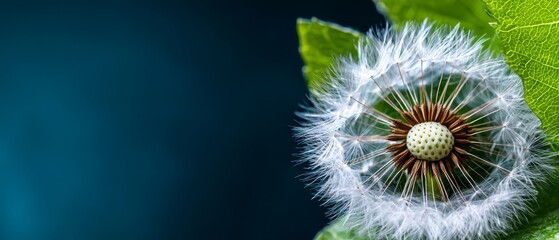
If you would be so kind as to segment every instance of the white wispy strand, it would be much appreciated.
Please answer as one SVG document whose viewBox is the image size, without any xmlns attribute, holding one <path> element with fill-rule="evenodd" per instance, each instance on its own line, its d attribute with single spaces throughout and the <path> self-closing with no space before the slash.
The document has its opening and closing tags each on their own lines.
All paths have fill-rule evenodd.
<svg viewBox="0 0 559 240">
<path fill-rule="evenodd" d="M 457 26 L 451 29 L 434 27 L 427 22 L 419 25 L 408 24 L 398 31 L 390 29 L 370 34 L 358 44 L 358 55 L 354 58 L 341 58 L 333 68 L 334 72 L 320 87 L 311 91 L 311 105 L 298 114 L 306 121 L 296 128 L 297 136 L 305 148 L 301 155 L 302 160 L 310 165 L 312 173 L 310 185 L 317 188 L 316 196 L 332 207 L 332 215 L 344 217 L 346 226 L 378 238 L 417 239 L 490 239 L 505 233 L 530 213 L 529 204 L 537 196 L 536 183 L 543 180 L 551 168 L 547 163 L 553 155 L 547 148 L 538 118 L 531 112 L 524 102 L 522 83 L 518 76 L 511 72 L 501 57 L 495 57 L 483 50 L 482 43 L 463 31 Z M 479 189 L 464 189 L 462 193 L 466 201 L 457 196 L 452 196 L 446 201 L 433 202 L 416 195 L 404 196 L 396 191 L 386 191 L 385 187 L 391 184 L 380 174 L 372 173 L 384 165 L 395 173 L 398 169 L 390 165 L 390 154 L 385 148 L 390 142 L 380 139 L 364 139 L 364 137 L 387 132 L 381 129 L 389 129 L 390 121 L 381 115 L 367 110 L 363 105 L 373 106 L 382 100 L 383 90 L 397 89 L 405 100 L 399 103 L 412 107 L 414 98 L 419 98 L 419 88 L 423 83 L 436 85 L 443 73 L 462 77 L 468 80 L 452 104 L 453 108 L 462 102 L 469 109 L 488 103 L 488 107 L 480 110 L 472 119 L 481 118 L 475 123 L 492 122 L 499 127 L 488 131 L 488 142 L 483 146 L 492 151 L 490 162 L 496 166 L 477 185 Z M 368 173 L 372 179 L 367 181 L 362 173 Z"/>
</svg>

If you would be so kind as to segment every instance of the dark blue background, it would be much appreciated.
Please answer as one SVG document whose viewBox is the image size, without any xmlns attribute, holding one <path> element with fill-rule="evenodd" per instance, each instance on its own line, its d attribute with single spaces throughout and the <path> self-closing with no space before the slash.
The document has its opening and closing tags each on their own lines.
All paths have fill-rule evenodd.
<svg viewBox="0 0 559 240">
<path fill-rule="evenodd" d="M 366 31 L 370 27 L 383 23 L 372 2 L 365 0 L 339 1 L 312 0 L 298 1 L 131 1 L 51 2 L 35 1 L 1 2 L 0 7 L 0 239 L 310 239 L 327 223 L 326 210 L 297 177 L 304 172 L 304 166 L 294 166 L 296 147 L 290 128 L 296 124 L 294 113 L 307 94 L 302 76 L 295 25 L 296 18 L 314 16 Z"/>
</svg>

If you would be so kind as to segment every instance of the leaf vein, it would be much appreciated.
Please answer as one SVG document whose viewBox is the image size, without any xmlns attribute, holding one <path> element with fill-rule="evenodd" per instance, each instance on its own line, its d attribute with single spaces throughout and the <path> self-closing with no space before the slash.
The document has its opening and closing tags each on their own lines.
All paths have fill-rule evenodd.
<svg viewBox="0 0 559 240">
<path fill-rule="evenodd" d="M 559 67 L 552 65 L 546 63 L 532 57 L 515 50 L 511 49 L 510 52 L 515 53 L 524 57 L 531 61 L 537 62 L 538 63 L 544 66 L 555 70 L 559 70 Z"/>
<path fill-rule="evenodd" d="M 529 25 L 516 26 L 516 27 L 509 29 L 501 29 L 501 32 L 511 32 L 513 31 L 522 29 L 527 28 L 533 28 L 542 26 L 546 26 L 559 24 L 559 20 L 557 21 L 549 22 L 533 24 Z"/>
</svg>

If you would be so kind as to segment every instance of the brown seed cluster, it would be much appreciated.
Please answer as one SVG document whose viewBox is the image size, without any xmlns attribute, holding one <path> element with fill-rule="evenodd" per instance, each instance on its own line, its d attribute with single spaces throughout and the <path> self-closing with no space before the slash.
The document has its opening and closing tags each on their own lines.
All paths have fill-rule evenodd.
<svg viewBox="0 0 559 240">
<path fill-rule="evenodd" d="M 455 169 L 464 170 L 464 162 L 469 153 L 465 150 L 471 144 L 470 140 L 472 137 L 472 128 L 466 123 L 465 118 L 453 112 L 447 107 L 441 104 L 423 103 L 412 108 L 410 112 L 399 112 L 404 120 L 393 120 L 391 126 L 391 133 L 387 139 L 396 142 L 386 148 L 391 152 L 392 160 L 396 166 L 407 171 L 408 175 L 414 180 L 428 175 L 432 177 L 442 190 L 442 199 L 449 199 L 445 190 L 444 192 L 443 178 L 450 182 L 456 182 Z M 414 125 L 425 122 L 437 122 L 447 127 L 453 135 L 454 139 L 454 145 L 448 155 L 441 159 L 436 161 L 425 159 L 419 159 L 413 156 L 406 146 L 406 142 L 407 134 Z M 454 188 L 457 186 L 450 186 Z"/>
</svg>

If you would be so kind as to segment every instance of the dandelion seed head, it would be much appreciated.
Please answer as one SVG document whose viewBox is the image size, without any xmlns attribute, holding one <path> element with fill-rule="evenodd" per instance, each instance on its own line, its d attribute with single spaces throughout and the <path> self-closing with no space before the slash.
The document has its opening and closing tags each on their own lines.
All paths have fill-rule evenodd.
<svg viewBox="0 0 559 240">
<path fill-rule="evenodd" d="M 459 28 L 433 27 L 429 22 L 420 25 L 406 24 L 399 32 L 391 29 L 369 33 L 357 46 L 357 57 L 339 59 L 332 69 L 333 73 L 318 88 L 311 90 L 311 105 L 298 115 L 306 120 L 295 129 L 297 137 L 305 147 L 301 154 L 302 161 L 308 162 L 313 174 L 311 185 L 317 188 L 316 196 L 330 206 L 332 216 L 343 216 L 347 227 L 352 228 L 365 235 L 403 239 L 411 238 L 444 239 L 464 238 L 489 239 L 505 232 L 530 213 L 529 204 L 537 195 L 536 184 L 544 180 L 551 168 L 548 162 L 555 155 L 551 152 L 540 127 L 540 122 L 523 101 L 522 81 L 508 67 L 501 57 L 494 57 L 482 48 L 481 42 Z"/>
</svg>

